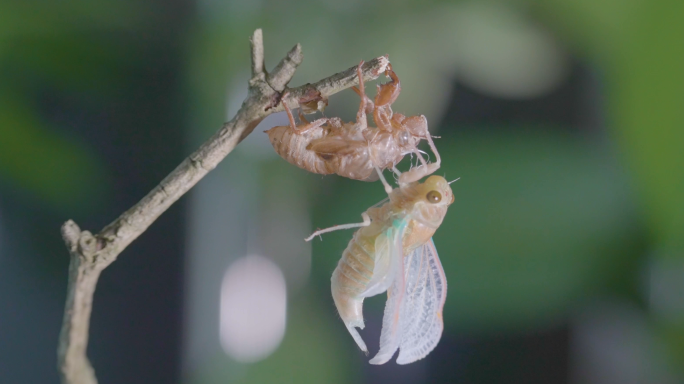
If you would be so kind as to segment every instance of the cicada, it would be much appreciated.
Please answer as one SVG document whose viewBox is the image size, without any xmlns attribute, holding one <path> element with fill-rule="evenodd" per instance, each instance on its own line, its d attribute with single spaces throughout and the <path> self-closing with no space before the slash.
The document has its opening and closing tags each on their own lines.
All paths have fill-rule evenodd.
<svg viewBox="0 0 684 384">
<path fill-rule="evenodd" d="M 379 85 L 374 103 L 366 96 L 362 77 L 361 62 L 358 67 L 359 88 L 354 90 L 362 97 L 355 122 L 344 123 L 338 118 L 322 118 L 309 122 L 300 111 L 299 116 L 302 124 L 297 125 L 288 106 L 283 103 L 290 122 L 289 126 L 276 126 L 266 132 L 276 152 L 288 162 L 311 172 L 321 174 L 335 174 L 356 180 L 375 181 L 380 173 L 375 170 L 392 169 L 402 183 L 412 182 L 432 173 L 439 168 L 441 160 L 428 129 L 427 120 L 423 115 L 409 117 L 393 113 L 391 106 L 398 96 L 401 89 L 399 79 L 388 63 L 386 74 L 392 80 L 388 83 Z M 415 154 L 422 165 L 402 174 L 396 168 L 396 164 L 407 154 Z M 428 164 L 417 147 L 422 138 L 427 141 L 436 158 L 436 162 Z M 367 113 L 372 111 L 377 127 L 368 126 Z"/>
<path fill-rule="evenodd" d="M 315 232 L 306 241 L 320 234 L 336 230 L 359 227 L 343 253 L 331 279 L 332 296 L 339 313 L 347 328 L 361 350 L 368 354 L 367 347 L 356 328 L 364 329 L 362 307 L 364 299 L 387 291 L 387 298 L 382 327 L 379 352 L 370 360 L 370 364 L 385 364 L 399 348 L 398 364 L 407 364 L 423 358 L 434 349 L 441 337 L 443 326 L 442 311 L 446 297 L 446 278 L 435 247 L 432 237 L 443 221 L 448 207 L 455 199 L 449 184 L 443 177 L 432 175 L 424 183 L 414 182 L 401 185 L 390 193 L 388 199 L 372 207 L 362 214 L 364 223 L 341 225 Z"/>
</svg>

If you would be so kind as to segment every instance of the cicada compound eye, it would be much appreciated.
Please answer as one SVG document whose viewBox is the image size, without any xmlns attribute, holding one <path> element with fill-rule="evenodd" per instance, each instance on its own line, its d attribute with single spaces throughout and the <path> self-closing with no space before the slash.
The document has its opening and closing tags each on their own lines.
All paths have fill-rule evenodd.
<svg viewBox="0 0 684 384">
<path fill-rule="evenodd" d="M 435 190 L 431 190 L 433 191 L 428 192 L 426 196 L 427 201 L 433 204 L 439 203 L 441 201 L 442 197 L 441 193 Z"/>
</svg>

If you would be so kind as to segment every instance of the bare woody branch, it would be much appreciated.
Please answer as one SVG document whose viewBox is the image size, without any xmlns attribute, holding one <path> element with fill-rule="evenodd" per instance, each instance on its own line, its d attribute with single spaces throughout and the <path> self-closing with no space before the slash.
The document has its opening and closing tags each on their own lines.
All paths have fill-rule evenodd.
<svg viewBox="0 0 684 384">
<path fill-rule="evenodd" d="M 263 38 L 262 29 L 257 29 L 250 40 L 251 52 L 252 78 L 257 77 L 264 72 L 264 59 Z"/>
<path fill-rule="evenodd" d="M 267 82 L 271 88 L 279 92 L 282 92 L 287 84 L 294 74 L 298 65 L 302 62 L 301 44 L 297 44 L 279 63 L 273 70 L 273 75 L 267 76 Z"/>
<path fill-rule="evenodd" d="M 303 58 L 300 44 L 296 45 L 268 76 L 265 72 L 262 30 L 257 28 L 251 39 L 252 78 L 249 82 L 249 94 L 235 117 L 227 123 L 196 151 L 187 158 L 140 201 L 95 235 L 87 231 L 81 231 L 77 224 L 70 220 L 62 226 L 62 235 L 71 256 L 65 311 L 58 349 L 58 367 L 64 384 L 97 384 L 94 371 L 86 355 L 90 317 L 94 292 L 101 271 L 111 264 L 126 247 L 146 230 L 155 220 L 220 162 L 269 114 L 283 110 L 281 103 L 282 94 Z M 332 94 L 358 84 L 357 67 L 353 67 L 312 84 L 308 84 L 288 90 L 288 95 L 284 101 L 293 109 L 301 104 L 319 106 Z M 375 79 L 384 72 L 389 62 L 385 56 L 368 61 L 362 68 L 364 81 Z"/>
</svg>

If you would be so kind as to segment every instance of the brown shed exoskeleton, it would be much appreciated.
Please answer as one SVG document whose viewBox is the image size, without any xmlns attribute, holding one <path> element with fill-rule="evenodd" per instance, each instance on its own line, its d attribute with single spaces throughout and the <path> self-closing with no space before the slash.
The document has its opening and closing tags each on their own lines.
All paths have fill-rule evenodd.
<svg viewBox="0 0 684 384">
<path fill-rule="evenodd" d="M 380 178 L 388 192 L 392 189 L 382 176 L 381 170 L 390 169 L 397 174 L 400 185 L 412 182 L 432 173 L 440 167 L 440 158 L 427 127 L 427 120 L 423 115 L 407 117 L 392 111 L 391 105 L 397 98 L 401 89 L 399 80 L 389 64 L 385 73 L 392 80 L 385 84 L 379 85 L 375 100 L 371 101 L 365 94 L 365 88 L 362 79 L 355 91 L 360 95 L 361 99 L 356 121 L 345 123 L 338 118 L 322 118 L 309 122 L 300 111 L 299 116 L 302 124 L 297 125 L 289 108 L 283 103 L 290 122 L 289 126 L 276 126 L 266 132 L 276 152 L 288 162 L 311 172 L 321 174 L 335 174 L 357 180 L 374 181 Z M 415 154 L 422 165 L 403 173 L 396 168 L 396 164 L 407 154 Z M 437 160 L 433 163 L 426 162 L 417 146 L 421 139 L 426 139 Z M 368 126 L 366 115 L 371 112 L 378 127 Z M 358 68 L 358 75 L 361 80 L 361 62 Z"/>
</svg>

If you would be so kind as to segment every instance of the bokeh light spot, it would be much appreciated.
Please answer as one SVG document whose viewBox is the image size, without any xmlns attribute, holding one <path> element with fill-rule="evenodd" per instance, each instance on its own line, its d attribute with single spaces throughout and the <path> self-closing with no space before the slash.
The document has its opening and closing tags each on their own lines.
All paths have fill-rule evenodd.
<svg viewBox="0 0 684 384">
<path fill-rule="evenodd" d="M 269 356 L 280 344 L 284 335 L 286 322 L 286 286 L 284 276 L 276 264 L 266 258 L 252 255 L 236 261 L 226 270 L 221 287 L 220 310 L 220 341 L 225 352 L 235 360 L 246 363 L 259 361 Z"/>
</svg>

